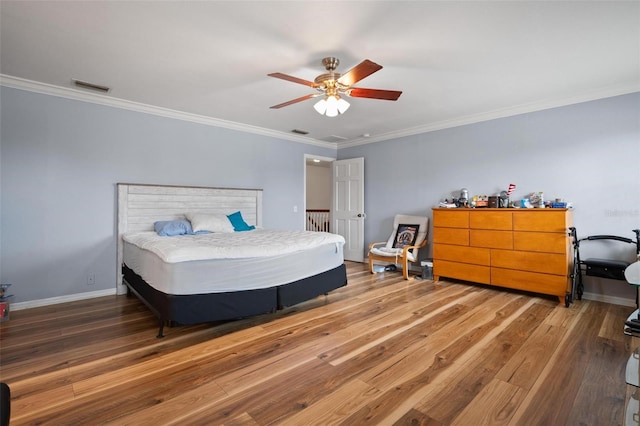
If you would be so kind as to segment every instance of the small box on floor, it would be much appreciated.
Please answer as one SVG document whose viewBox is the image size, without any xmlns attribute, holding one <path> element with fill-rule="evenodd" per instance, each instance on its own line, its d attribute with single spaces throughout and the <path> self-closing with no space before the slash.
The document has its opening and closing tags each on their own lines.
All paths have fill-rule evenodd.
<svg viewBox="0 0 640 426">
<path fill-rule="evenodd" d="M 425 261 L 421 261 L 422 275 L 422 279 L 432 280 L 433 278 L 433 263 L 430 259 Z"/>
</svg>

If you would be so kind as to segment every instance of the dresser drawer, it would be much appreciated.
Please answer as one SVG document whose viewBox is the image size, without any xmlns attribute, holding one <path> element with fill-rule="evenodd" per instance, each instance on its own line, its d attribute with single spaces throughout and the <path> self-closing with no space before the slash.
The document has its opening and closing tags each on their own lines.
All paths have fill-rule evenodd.
<svg viewBox="0 0 640 426">
<path fill-rule="evenodd" d="M 488 266 L 490 265 L 490 250 L 485 248 L 468 247 L 444 244 L 435 244 L 433 250 L 433 255 L 434 259 L 446 260 L 465 263 Z"/>
<path fill-rule="evenodd" d="M 504 231 L 482 230 L 473 229 L 468 232 L 470 232 L 470 238 L 469 242 L 470 246 L 477 247 L 509 249 L 513 249 L 513 233 L 510 231 Z"/>
<path fill-rule="evenodd" d="M 567 275 L 555 275 L 498 268 L 491 268 L 491 284 L 504 287 L 551 295 L 561 296 L 564 297 L 568 288 L 569 280 Z"/>
<path fill-rule="evenodd" d="M 566 276 L 569 272 L 567 263 L 567 259 L 565 255 L 548 253 L 501 250 L 491 250 L 491 266 L 496 267 L 526 271 L 560 275 Z"/>
<path fill-rule="evenodd" d="M 489 266 L 482 266 L 434 259 L 433 273 L 435 277 L 445 277 L 486 284 L 489 284 L 491 276 Z"/>
<path fill-rule="evenodd" d="M 534 231 L 567 233 L 571 222 L 567 211 L 563 209 L 536 209 L 513 211 L 513 231 Z"/>
<path fill-rule="evenodd" d="M 473 229 L 502 230 L 512 230 L 512 215 L 511 211 L 498 211 L 477 209 L 470 213 L 469 222 L 469 227 Z"/>
<path fill-rule="evenodd" d="M 437 210 L 433 209 L 433 221 L 434 227 L 444 227 L 465 228 L 469 227 L 469 210 L 457 210 L 449 209 Z"/>
<path fill-rule="evenodd" d="M 451 228 L 446 228 L 434 227 L 433 232 L 433 242 L 468 246 L 469 244 L 469 229 Z"/>
<path fill-rule="evenodd" d="M 513 248 L 517 250 L 553 253 L 560 253 L 565 254 L 569 252 L 570 240 L 566 233 L 525 232 L 513 232 Z"/>
</svg>

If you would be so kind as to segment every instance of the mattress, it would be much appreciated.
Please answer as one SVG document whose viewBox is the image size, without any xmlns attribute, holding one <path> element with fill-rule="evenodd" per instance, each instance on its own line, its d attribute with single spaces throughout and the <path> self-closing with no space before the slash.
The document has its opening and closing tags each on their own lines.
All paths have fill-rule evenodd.
<svg viewBox="0 0 640 426">
<path fill-rule="evenodd" d="M 339 235 L 301 231 L 274 231 L 256 230 L 247 232 L 227 234 L 234 242 L 248 237 L 252 244 L 247 247 L 235 242 L 227 244 L 218 241 L 218 247 L 225 247 L 227 255 L 221 258 L 206 258 L 202 250 L 196 250 L 197 255 L 185 255 L 185 248 L 177 249 L 179 254 L 172 253 L 168 246 L 182 243 L 189 240 L 198 241 L 194 246 L 205 247 L 203 241 L 226 237 L 219 234 L 214 237 L 210 234 L 193 236 L 165 237 L 154 237 L 152 232 L 124 236 L 123 262 L 154 288 L 166 294 L 185 295 L 226 292 L 268 288 L 285 284 L 318 274 L 342 265 L 344 261 L 343 252 L 344 239 Z M 158 250 L 151 247 L 158 244 L 148 241 L 157 239 L 165 244 L 158 255 Z M 297 236 L 293 239 L 292 234 L 314 234 L 304 243 L 304 237 Z M 259 253 L 254 249 L 262 244 L 269 247 Z M 141 238 L 139 234 L 150 234 Z M 179 261 L 175 259 L 192 259 Z"/>
<path fill-rule="evenodd" d="M 285 254 L 289 254 L 329 243 L 344 244 L 345 240 L 342 236 L 326 232 L 319 232 L 288 230 L 269 230 L 259 229 L 245 232 L 214 233 L 168 237 L 160 236 L 154 232 L 140 232 L 123 235 L 123 240 L 139 247 L 153 252 L 166 262 L 171 263 L 195 260 L 245 258 L 264 257 Z"/>
</svg>

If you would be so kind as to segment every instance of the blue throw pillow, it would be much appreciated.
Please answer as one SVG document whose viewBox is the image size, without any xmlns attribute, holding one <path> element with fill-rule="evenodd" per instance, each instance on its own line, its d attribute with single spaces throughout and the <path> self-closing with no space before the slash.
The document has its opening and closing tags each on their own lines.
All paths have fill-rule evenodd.
<svg viewBox="0 0 640 426">
<path fill-rule="evenodd" d="M 186 220 L 173 220 L 171 221 L 158 221 L 154 223 L 154 229 L 158 235 L 163 236 L 192 235 L 193 233 L 192 228 L 190 222 Z"/>
<path fill-rule="evenodd" d="M 227 216 L 228 217 L 236 232 L 252 230 L 255 229 L 255 226 L 249 226 L 244 220 L 240 211 L 234 213 Z"/>
</svg>

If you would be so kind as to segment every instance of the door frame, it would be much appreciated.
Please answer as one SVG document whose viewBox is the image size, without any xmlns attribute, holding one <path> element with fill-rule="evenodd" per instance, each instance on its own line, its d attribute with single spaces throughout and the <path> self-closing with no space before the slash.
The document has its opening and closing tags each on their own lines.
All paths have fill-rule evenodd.
<svg viewBox="0 0 640 426">
<path fill-rule="evenodd" d="M 307 197 L 306 193 L 307 185 L 307 160 L 318 159 L 322 161 L 326 161 L 332 163 L 338 159 L 335 157 L 327 157 L 318 155 L 308 154 L 304 154 L 303 163 L 303 201 L 302 230 L 306 229 L 306 221 Z M 333 193 L 333 188 L 331 188 L 331 193 Z M 328 184 L 331 185 L 331 183 Z"/>
</svg>

